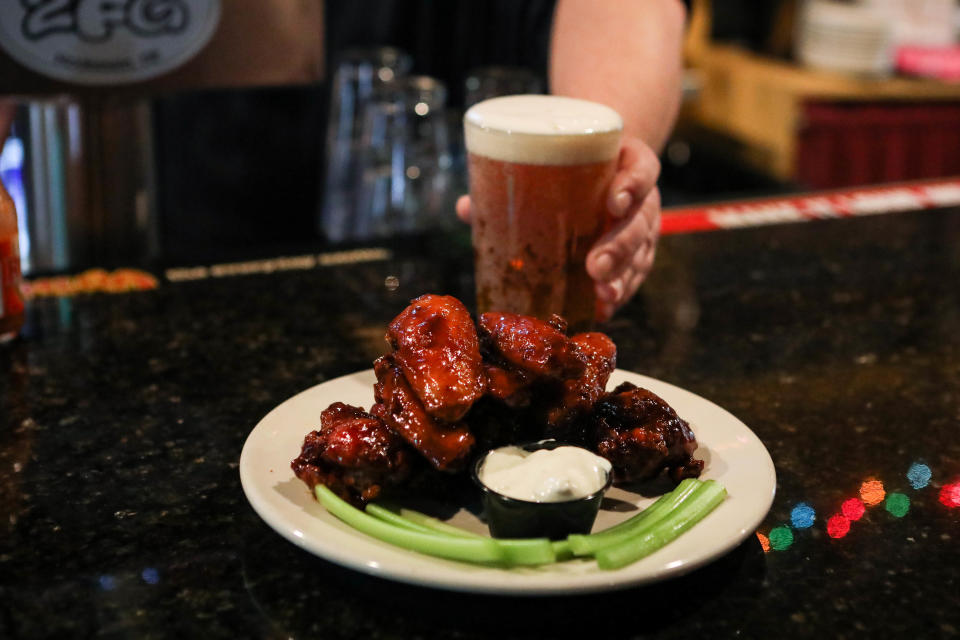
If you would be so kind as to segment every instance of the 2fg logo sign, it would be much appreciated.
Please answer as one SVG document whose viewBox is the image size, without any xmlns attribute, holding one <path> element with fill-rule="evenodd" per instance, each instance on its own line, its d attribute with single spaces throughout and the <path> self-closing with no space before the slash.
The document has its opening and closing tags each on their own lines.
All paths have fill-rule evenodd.
<svg viewBox="0 0 960 640">
<path fill-rule="evenodd" d="M 154 35 L 182 32 L 188 24 L 189 8 L 183 0 L 150 1 L 136 0 L 129 2 L 80 2 L 75 4 L 70 0 L 21 0 L 25 13 L 21 24 L 24 37 L 34 42 L 56 33 L 73 34 L 86 42 L 102 42 L 109 39 L 117 27 L 127 28 L 140 35 Z"/>
<path fill-rule="evenodd" d="M 205 46 L 216 29 L 220 15 L 220 0 L 4 0 L 0 5 L 0 45 L 11 57 L 35 72 L 64 81 L 82 84 L 120 84 L 145 80 L 169 71 L 184 63 Z"/>
</svg>

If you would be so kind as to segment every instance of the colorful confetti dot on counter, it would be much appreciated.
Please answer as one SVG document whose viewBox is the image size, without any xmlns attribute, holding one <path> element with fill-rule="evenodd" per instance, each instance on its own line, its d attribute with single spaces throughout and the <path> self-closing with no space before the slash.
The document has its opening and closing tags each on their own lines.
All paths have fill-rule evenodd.
<svg viewBox="0 0 960 640">
<path fill-rule="evenodd" d="M 884 499 L 886 495 L 882 481 L 877 480 L 867 480 L 861 485 L 860 492 L 860 496 L 864 504 L 868 506 L 874 506 L 880 504 Z"/>
<path fill-rule="evenodd" d="M 895 517 L 900 518 L 904 516 L 908 513 L 910 506 L 910 501 L 909 497 L 901 493 L 891 493 L 887 495 L 885 503 L 886 510 Z"/>
<path fill-rule="evenodd" d="M 780 526 L 773 529 L 769 532 L 769 541 L 771 548 L 778 551 L 785 550 L 791 546 L 794 540 L 793 532 L 788 526 Z"/>
<path fill-rule="evenodd" d="M 832 515 L 827 522 L 827 533 L 832 538 L 838 539 L 846 536 L 850 529 L 851 521 L 845 516 L 841 514 Z"/>
<path fill-rule="evenodd" d="M 865 509 L 864 502 L 857 498 L 850 498 L 841 504 L 841 511 L 843 516 L 850 521 L 857 521 L 864 515 Z"/>
<path fill-rule="evenodd" d="M 944 505 L 950 508 L 960 508 L 960 482 L 955 482 L 942 487 L 939 496 L 939 501 Z"/>
<path fill-rule="evenodd" d="M 757 537 L 760 543 L 762 548 L 765 553 L 770 551 L 770 543 L 769 538 L 760 532 L 756 532 Z"/>
<path fill-rule="evenodd" d="M 929 467 L 925 464 L 918 462 L 914 462 L 907 472 L 906 476 L 912 487 L 917 490 L 924 488 L 928 485 L 932 477 L 932 473 Z"/>
<path fill-rule="evenodd" d="M 791 523 L 793 527 L 800 529 L 808 528 L 812 526 L 815 520 L 815 511 L 808 503 L 799 503 L 791 510 Z"/>
</svg>

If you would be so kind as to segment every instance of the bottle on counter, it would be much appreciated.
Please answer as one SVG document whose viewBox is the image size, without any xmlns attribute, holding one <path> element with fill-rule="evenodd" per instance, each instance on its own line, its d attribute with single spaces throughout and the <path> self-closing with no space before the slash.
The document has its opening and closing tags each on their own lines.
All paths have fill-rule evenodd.
<svg viewBox="0 0 960 640">
<path fill-rule="evenodd" d="M 24 304 L 21 288 L 21 277 L 17 217 L 14 202 L 0 181 L 0 343 L 7 342 L 16 336 L 23 324 L 24 314 Z"/>
</svg>

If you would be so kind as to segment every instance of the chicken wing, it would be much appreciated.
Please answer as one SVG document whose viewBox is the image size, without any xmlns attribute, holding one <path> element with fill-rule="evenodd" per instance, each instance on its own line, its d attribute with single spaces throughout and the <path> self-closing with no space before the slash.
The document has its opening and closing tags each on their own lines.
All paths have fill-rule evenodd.
<svg viewBox="0 0 960 640">
<path fill-rule="evenodd" d="M 338 402 L 321 412 L 321 428 L 308 434 L 303 442 L 301 454 L 290 463 L 295 475 L 312 489 L 319 484 L 325 485 L 345 499 L 357 504 L 373 499 L 379 495 L 383 487 L 402 483 L 408 475 L 411 461 L 411 452 L 399 436 L 389 430 L 380 419 L 357 407 Z"/>
<path fill-rule="evenodd" d="M 623 383 L 596 403 L 593 414 L 597 453 L 613 463 L 615 482 L 627 482 L 652 478 L 666 468 L 674 480 L 700 476 L 704 462 L 691 457 L 697 446 L 696 439 L 688 424 L 661 398 L 652 392 L 629 383 Z"/>
<path fill-rule="evenodd" d="M 465 464 L 476 440 L 463 422 L 449 424 L 436 421 L 428 414 L 392 356 L 388 355 L 379 358 L 373 363 L 377 381 L 373 389 L 376 403 L 370 412 L 384 421 L 390 428 L 430 462 L 436 469 L 454 471 L 459 469 Z"/>
<path fill-rule="evenodd" d="M 389 324 L 386 338 L 392 348 L 395 361 L 412 389 L 429 415 L 444 422 L 455 422 L 461 419 L 483 392 L 486 378 L 483 371 L 476 329 L 466 307 L 454 297 L 427 294 L 416 299 Z"/>
<path fill-rule="evenodd" d="M 533 380 L 533 376 L 510 366 L 484 362 L 484 368 L 487 379 L 486 388 L 486 395 L 501 401 L 512 407 L 522 407 L 530 404 L 530 385 Z"/>
<path fill-rule="evenodd" d="M 557 317 L 545 322 L 532 317 L 502 312 L 487 312 L 480 316 L 478 326 L 482 342 L 487 350 L 510 365 L 535 377 L 564 378 L 576 377 L 584 373 L 585 363 L 564 333 L 555 326 L 557 322 L 562 320 Z"/>
<path fill-rule="evenodd" d="M 570 338 L 570 342 L 586 364 L 583 372 L 578 378 L 565 380 L 561 383 L 558 396 L 546 410 L 546 422 L 548 431 L 558 436 L 563 435 L 567 437 L 575 435 L 567 433 L 576 421 L 588 415 L 605 391 L 609 377 L 616 367 L 616 346 L 608 336 L 599 332 L 578 333 Z"/>
</svg>

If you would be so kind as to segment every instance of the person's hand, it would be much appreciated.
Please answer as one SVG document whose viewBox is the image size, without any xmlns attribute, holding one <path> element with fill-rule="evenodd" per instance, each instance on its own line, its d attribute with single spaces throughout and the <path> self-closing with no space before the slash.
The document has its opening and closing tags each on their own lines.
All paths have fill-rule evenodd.
<svg viewBox="0 0 960 640">
<path fill-rule="evenodd" d="M 654 151 L 638 138 L 628 137 L 623 140 L 618 161 L 618 168 L 607 195 L 607 208 L 614 225 L 592 247 L 586 259 L 586 271 L 595 281 L 596 292 L 599 303 L 598 320 L 607 321 L 618 308 L 633 296 L 652 268 L 660 227 L 661 208 L 659 192 L 656 183 L 660 170 L 660 163 Z M 456 203 L 457 216 L 465 222 L 470 222 L 470 201 L 468 196 L 461 196 Z"/>
<path fill-rule="evenodd" d="M 660 163 L 654 151 L 638 138 L 629 137 L 624 139 L 620 153 L 617 171 L 608 193 L 607 209 L 614 221 L 611 229 L 599 238 L 588 254 L 586 261 L 587 272 L 595 281 L 599 307 L 599 320 L 604 321 L 633 296 L 652 268 L 660 229 L 661 213 L 660 195 L 656 185 L 660 170 Z"/>
</svg>

